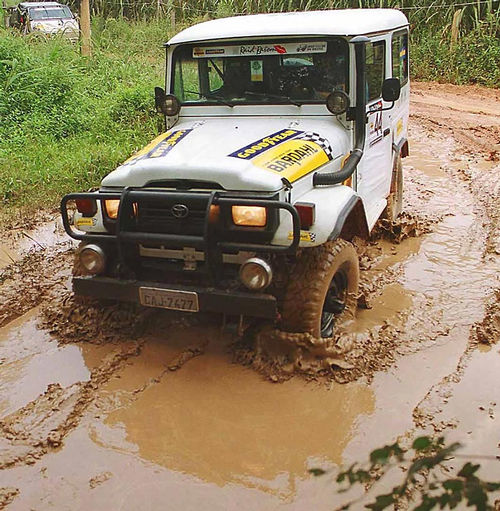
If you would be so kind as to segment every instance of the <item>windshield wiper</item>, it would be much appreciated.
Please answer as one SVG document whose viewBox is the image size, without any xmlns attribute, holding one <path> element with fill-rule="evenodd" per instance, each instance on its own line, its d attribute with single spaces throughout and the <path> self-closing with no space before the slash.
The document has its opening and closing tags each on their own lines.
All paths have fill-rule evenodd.
<svg viewBox="0 0 500 511">
<path fill-rule="evenodd" d="M 302 106 L 303 103 L 297 101 L 289 97 L 290 96 L 272 94 L 266 93 L 262 93 L 249 91 L 245 91 L 244 94 L 252 96 L 254 96 L 272 99 L 281 99 L 289 101 L 292 104 L 296 106 Z"/>
<path fill-rule="evenodd" d="M 218 103 L 223 104 L 232 108 L 233 108 L 234 104 L 233 104 L 228 101 L 223 97 L 218 95 L 209 93 L 210 94 L 203 94 L 199 92 L 187 90 L 183 91 L 187 93 L 195 94 L 202 98 L 212 99 L 212 98 L 216 100 Z"/>
</svg>

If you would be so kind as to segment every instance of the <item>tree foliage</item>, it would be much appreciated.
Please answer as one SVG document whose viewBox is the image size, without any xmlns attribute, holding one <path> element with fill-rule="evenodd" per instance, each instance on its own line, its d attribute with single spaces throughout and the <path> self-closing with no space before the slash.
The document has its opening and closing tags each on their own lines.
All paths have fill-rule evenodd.
<svg viewBox="0 0 500 511">
<path fill-rule="evenodd" d="M 445 444 L 444 437 L 434 438 L 422 435 L 414 440 L 410 450 L 405 450 L 397 442 L 374 450 L 370 454 L 368 462 L 362 466 L 356 463 L 338 473 L 336 477 L 340 494 L 359 484 L 364 485 L 373 483 L 372 490 L 377 488 L 377 483 L 393 469 L 397 467 L 404 469 L 400 471 L 403 480 L 388 492 L 376 495 L 373 501 L 365 504 L 365 508 L 374 511 L 382 511 L 411 496 L 418 495 L 420 499 L 414 511 L 430 511 L 434 509 L 455 509 L 461 502 L 479 511 L 493 511 L 494 507 L 489 503 L 489 494 L 500 489 L 500 482 L 486 482 L 477 475 L 480 465 L 467 461 L 455 475 L 448 477 L 449 472 L 443 469 L 445 462 L 451 458 L 460 447 L 460 443 Z M 364 499 L 364 497 L 351 501 L 339 508 L 345 510 Z M 310 469 L 310 473 L 317 477 L 327 474 L 323 469 Z"/>
</svg>

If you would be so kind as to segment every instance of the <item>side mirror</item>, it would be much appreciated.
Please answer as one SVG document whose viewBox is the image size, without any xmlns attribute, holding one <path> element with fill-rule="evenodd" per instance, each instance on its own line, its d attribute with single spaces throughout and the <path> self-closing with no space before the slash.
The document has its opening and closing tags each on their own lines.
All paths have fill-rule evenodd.
<svg viewBox="0 0 500 511">
<path fill-rule="evenodd" d="M 388 78 L 384 80 L 382 87 L 382 97 L 384 101 L 390 102 L 394 102 L 398 100 L 400 96 L 401 89 L 400 80 L 397 78 Z"/>
</svg>

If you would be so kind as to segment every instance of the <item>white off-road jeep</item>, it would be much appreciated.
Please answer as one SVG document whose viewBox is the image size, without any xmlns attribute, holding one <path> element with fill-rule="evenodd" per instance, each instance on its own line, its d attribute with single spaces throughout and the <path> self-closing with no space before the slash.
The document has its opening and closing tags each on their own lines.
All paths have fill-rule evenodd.
<svg viewBox="0 0 500 511">
<path fill-rule="evenodd" d="M 148 306 L 187 311 L 220 312 L 230 316 L 260 317 L 275 321 L 281 329 L 331 337 L 339 313 L 354 312 L 358 285 L 358 258 L 350 241 L 354 236 L 367 237 L 381 215 L 394 219 L 400 211 L 402 194 L 402 158 L 408 154 L 407 127 L 409 104 L 408 54 L 408 21 L 400 11 L 387 9 L 360 9 L 244 16 L 208 21 L 184 30 L 167 42 L 166 90 L 155 89 L 157 109 L 165 116 L 166 132 L 103 179 L 98 192 L 65 195 L 62 202 L 63 221 L 68 234 L 81 242 L 77 264 L 81 271 L 72 279 L 75 294 L 135 302 Z"/>
<path fill-rule="evenodd" d="M 56 35 L 57 34 L 69 39 L 73 42 L 78 41 L 79 35 L 79 25 L 78 21 L 68 6 L 56 2 L 44 1 L 41 2 L 31 1 L 22 2 L 15 6 L 8 8 L 6 20 L 7 26 L 11 26 L 17 28 L 24 34 L 42 34 L 48 36 Z"/>
</svg>

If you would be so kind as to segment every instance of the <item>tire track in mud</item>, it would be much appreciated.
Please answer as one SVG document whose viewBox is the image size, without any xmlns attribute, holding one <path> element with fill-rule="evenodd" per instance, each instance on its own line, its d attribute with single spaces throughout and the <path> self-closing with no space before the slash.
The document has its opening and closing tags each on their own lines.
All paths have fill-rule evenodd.
<svg viewBox="0 0 500 511">
<path fill-rule="evenodd" d="M 12 263 L 0 272 L 0 328 L 19 317 L 40 304 L 49 297 L 49 293 L 56 287 L 64 288 L 70 275 L 69 267 L 73 252 L 70 243 L 64 243 L 56 246 L 30 252 L 20 261 Z"/>
<path fill-rule="evenodd" d="M 93 400 L 98 389 L 126 364 L 129 359 L 139 355 L 145 341 L 136 341 L 116 352 L 109 354 L 98 367 L 91 371 L 90 379 L 86 382 L 79 382 L 65 388 L 58 384 L 50 384 L 46 391 L 28 404 L 15 412 L 3 418 L 0 422 L 0 431 L 2 436 L 8 443 L 3 446 L 0 456 L 0 470 L 23 464 L 33 464 L 50 451 L 61 446 L 65 437 L 71 431 L 78 426 L 83 415 Z"/>
<path fill-rule="evenodd" d="M 60 344 L 83 342 L 91 344 L 110 344 L 118 348 L 106 355 L 100 364 L 91 371 L 89 380 L 64 387 L 59 384 L 50 384 L 45 392 L 22 408 L 0 420 L 0 435 L 5 441 L 0 452 L 0 470 L 21 465 L 33 465 L 46 454 L 62 447 L 65 437 L 81 423 L 85 415 L 100 408 L 99 390 L 129 364 L 131 360 L 139 356 L 148 339 L 145 333 L 155 310 L 127 304 L 104 305 L 87 299 L 82 303 L 74 298 L 70 292 L 57 288 L 51 290 L 49 304 L 42 308 L 40 324 L 43 328 L 48 328 Z M 164 370 L 155 377 L 128 393 L 127 401 L 136 400 L 140 394 L 163 379 L 168 373 L 177 371 L 192 359 L 203 354 L 209 340 L 205 339 L 198 344 L 186 347 L 176 356 L 166 364 Z M 173 314 L 166 320 L 168 324 L 178 322 Z"/>
</svg>

